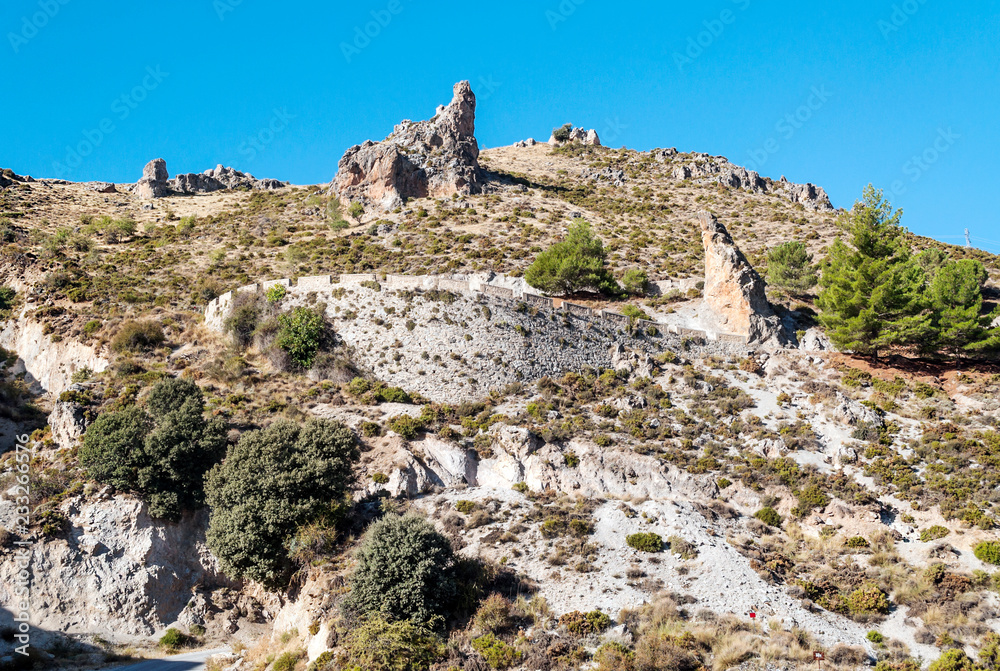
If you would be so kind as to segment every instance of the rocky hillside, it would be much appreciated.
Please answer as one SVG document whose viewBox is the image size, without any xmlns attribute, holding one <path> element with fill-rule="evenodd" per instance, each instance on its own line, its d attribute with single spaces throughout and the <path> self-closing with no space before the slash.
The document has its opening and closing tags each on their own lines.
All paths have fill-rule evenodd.
<svg viewBox="0 0 1000 671">
<path fill-rule="evenodd" d="M 0 172 L 0 345 L 5 349 L 0 392 L 3 498 L 0 504 L 0 662 L 16 665 L 18 587 L 23 567 L 31 578 L 32 665 L 70 668 L 163 653 L 162 645 L 232 646 L 233 654 L 212 664 L 235 671 L 380 668 L 376 653 L 414 660 L 409 668 L 634 669 L 811 668 L 818 650 L 837 668 L 913 669 L 959 649 L 988 669 L 1000 628 L 997 455 L 1000 450 L 1000 369 L 994 361 L 921 358 L 902 350 L 878 359 L 837 352 L 818 321 L 815 288 L 791 294 L 767 285 L 766 252 L 783 241 L 800 240 L 818 261 L 834 245 L 840 216 L 821 187 L 766 178 L 717 157 L 668 149 L 643 152 L 602 148 L 595 133 L 564 126 L 545 145 L 532 140 L 480 152 L 475 136 L 476 96 L 464 81 L 430 120 L 400 123 L 386 139 L 349 148 L 331 185 L 294 186 L 224 168 L 171 178 L 162 159 L 149 162 L 137 184 L 69 183 Z M 377 525 L 395 523 L 397 512 L 428 519 L 455 557 L 437 568 L 402 571 L 407 580 L 459 572 L 463 589 L 429 619 L 407 620 L 387 589 L 375 611 L 363 609 L 361 576 Z M 548 295 L 523 278 L 530 264 L 583 220 L 603 243 L 607 270 L 622 280 L 640 270 L 648 281 L 628 292 Z M 986 311 L 997 301 L 998 257 L 908 236 L 909 244 L 984 265 Z M 354 457 L 338 463 L 298 433 L 349 436 Z M 228 469 L 265 453 L 270 461 L 245 482 L 227 481 Z M 226 454 L 200 471 L 215 435 Z M 191 384 L 180 401 L 162 399 L 176 380 Z M 30 492 L 18 494 L 22 462 L 29 465 Z M 272 446 L 290 435 L 288 454 L 266 452 Z M 120 455 L 118 471 L 93 455 Z M 30 433 L 31 460 L 15 445 Z M 235 528 L 242 551 L 226 540 Z"/>
</svg>

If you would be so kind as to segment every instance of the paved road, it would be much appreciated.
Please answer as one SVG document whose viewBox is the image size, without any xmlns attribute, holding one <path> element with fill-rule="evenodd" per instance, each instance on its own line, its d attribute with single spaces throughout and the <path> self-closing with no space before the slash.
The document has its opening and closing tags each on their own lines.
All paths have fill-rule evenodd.
<svg viewBox="0 0 1000 671">
<path fill-rule="evenodd" d="M 149 660 L 126 666 L 117 667 L 114 671 L 202 671 L 208 658 L 216 654 L 230 652 L 229 648 L 217 648 L 167 657 L 153 660 Z"/>
</svg>

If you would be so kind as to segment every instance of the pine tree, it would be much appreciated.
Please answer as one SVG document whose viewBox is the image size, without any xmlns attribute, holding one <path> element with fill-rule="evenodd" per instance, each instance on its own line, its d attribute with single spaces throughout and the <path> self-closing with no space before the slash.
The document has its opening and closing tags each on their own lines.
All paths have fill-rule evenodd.
<svg viewBox="0 0 1000 671">
<path fill-rule="evenodd" d="M 792 293 L 804 293 L 816 285 L 818 279 L 815 267 L 812 263 L 813 257 L 809 254 L 805 245 L 798 241 L 790 241 L 778 245 L 770 250 L 767 255 L 767 280 L 769 284 Z"/>
<path fill-rule="evenodd" d="M 935 338 L 927 343 L 925 351 L 944 349 L 955 355 L 1000 349 L 1000 328 L 990 327 L 998 313 L 982 314 L 983 300 L 982 287 L 988 277 L 986 270 L 980 262 L 972 259 L 950 260 L 940 267 L 929 286 L 928 295 L 934 311 Z"/>
<path fill-rule="evenodd" d="M 620 292 L 620 288 L 609 269 L 605 267 L 606 254 L 601 239 L 593 235 L 591 227 L 588 223 L 581 221 L 569 229 L 566 239 L 553 245 L 539 255 L 525 273 L 525 279 L 531 286 L 550 294 L 567 294 L 589 289 L 615 294 Z"/>
<path fill-rule="evenodd" d="M 831 245 L 820 282 L 823 288 L 817 302 L 822 311 L 820 319 L 833 343 L 841 349 L 875 357 L 889 347 L 914 345 L 925 340 L 931 332 L 931 316 L 923 293 L 927 276 L 911 255 L 904 228 L 900 224 L 902 210 L 893 211 L 890 203 L 883 198 L 882 192 L 869 185 L 850 213 L 842 218 L 840 224 L 847 234 L 847 242 L 840 237 Z"/>
</svg>

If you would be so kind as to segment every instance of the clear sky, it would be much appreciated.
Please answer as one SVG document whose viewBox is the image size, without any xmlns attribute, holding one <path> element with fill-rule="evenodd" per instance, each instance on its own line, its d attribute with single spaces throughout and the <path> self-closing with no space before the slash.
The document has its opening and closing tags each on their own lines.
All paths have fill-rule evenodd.
<svg viewBox="0 0 1000 671">
<path fill-rule="evenodd" d="M 566 122 L 597 129 L 606 145 L 639 149 L 666 147 L 724 155 L 765 175 L 825 186 L 836 206 L 849 207 L 869 181 L 885 189 L 912 231 L 957 243 L 967 226 L 981 247 L 1000 254 L 999 214 L 1000 1 L 882 0 L 823 2 L 716 0 L 697 2 L 612 2 L 605 0 L 511 0 L 492 3 L 449 0 L 357 0 L 353 2 L 230 0 L 179 0 L 169 3 L 68 0 L 6 0 L 0 8 L 0 89 L 3 93 L 0 165 L 24 174 L 80 180 L 136 181 L 149 158 L 165 157 L 170 173 L 202 171 L 221 163 L 256 174 L 304 184 L 330 181 L 343 150 L 366 139 L 383 139 L 400 119 L 424 119 L 449 100 L 453 82 L 469 78 L 479 98 L 477 137 L 484 147 L 503 145 L 531 136 L 545 140 L 553 127 Z"/>
</svg>

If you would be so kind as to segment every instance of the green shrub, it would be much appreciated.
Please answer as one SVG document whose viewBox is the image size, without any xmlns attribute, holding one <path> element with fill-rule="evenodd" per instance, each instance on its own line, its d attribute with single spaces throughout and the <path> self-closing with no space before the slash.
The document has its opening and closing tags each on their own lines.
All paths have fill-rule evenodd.
<svg viewBox="0 0 1000 671">
<path fill-rule="evenodd" d="M 467 500 L 460 500 L 455 503 L 455 509 L 459 512 L 467 515 L 471 513 L 476 510 L 477 506 L 475 502 Z"/>
<path fill-rule="evenodd" d="M 369 528 L 356 555 L 357 567 L 350 580 L 351 590 L 344 603 L 347 610 L 363 614 L 377 614 L 390 618 L 426 621 L 436 615 L 446 615 L 458 593 L 455 558 L 450 542 L 434 529 L 433 525 L 421 517 L 388 515 Z"/>
<path fill-rule="evenodd" d="M 845 546 L 854 549 L 858 549 L 869 548 L 870 544 L 867 540 L 860 536 L 849 537 L 845 542 Z"/>
<path fill-rule="evenodd" d="M 625 271 L 621 280 L 621 287 L 626 293 L 637 296 L 643 296 L 647 291 L 649 283 L 647 273 L 643 270 L 634 268 Z"/>
<path fill-rule="evenodd" d="M 519 664 L 523 655 L 516 649 L 498 638 L 494 634 L 490 633 L 472 640 L 472 646 L 483 658 L 491 669 L 507 669 Z"/>
<path fill-rule="evenodd" d="M 148 321 L 131 321 L 123 324 L 109 346 L 115 353 L 148 352 L 164 343 L 165 337 L 162 327 L 158 322 Z"/>
<path fill-rule="evenodd" d="M 874 644 L 879 645 L 884 644 L 884 637 L 879 631 L 871 630 L 866 635 L 866 639 Z"/>
<path fill-rule="evenodd" d="M 974 546 L 973 550 L 976 557 L 982 561 L 991 564 L 1000 565 L 1000 541 L 982 541 Z"/>
<path fill-rule="evenodd" d="M 411 440 L 415 438 L 420 431 L 424 429 L 423 423 L 419 419 L 406 415 L 400 415 L 391 419 L 388 425 L 390 429 L 406 440 Z"/>
<path fill-rule="evenodd" d="M 267 301 L 273 303 L 277 303 L 284 299 L 287 293 L 287 288 L 281 284 L 276 284 L 267 289 L 265 296 Z"/>
<path fill-rule="evenodd" d="M 348 214 L 356 220 L 360 221 L 361 216 L 364 214 L 364 207 L 362 203 L 355 201 L 350 204 L 348 208 Z"/>
<path fill-rule="evenodd" d="M 174 651 L 185 645 L 187 641 L 187 637 L 179 630 L 175 628 L 169 628 L 159 640 L 159 645 L 163 648 L 169 651 Z"/>
<path fill-rule="evenodd" d="M 481 603 L 472 619 L 472 625 L 474 630 L 481 633 L 496 633 L 507 629 L 512 626 L 511 613 L 511 603 L 500 594 L 492 594 Z"/>
<path fill-rule="evenodd" d="M 271 671 L 293 671 L 299 660 L 302 656 L 302 653 L 297 651 L 288 651 L 279 656 L 273 663 Z"/>
<path fill-rule="evenodd" d="M 646 533 L 641 532 L 634 534 L 628 535 L 626 541 L 629 546 L 639 551 L 655 553 L 663 550 L 663 540 L 658 534 L 650 532 Z"/>
<path fill-rule="evenodd" d="M 426 671 L 444 654 L 444 646 L 438 637 L 428 627 L 409 620 L 395 621 L 375 616 L 365 619 L 347 633 L 343 643 L 343 669 L 347 671 Z"/>
<path fill-rule="evenodd" d="M 769 506 L 765 506 L 756 512 L 753 516 L 765 524 L 772 527 L 780 527 L 783 520 L 780 514 L 773 508 Z"/>
<path fill-rule="evenodd" d="M 10 287 L 5 285 L 0 287 L 0 312 L 5 312 L 10 310 L 14 305 L 16 297 L 16 291 Z"/>
<path fill-rule="evenodd" d="M 945 651 L 939 658 L 930 664 L 927 671 L 981 671 L 971 659 L 966 654 L 963 650 L 955 648 Z"/>
<path fill-rule="evenodd" d="M 382 485 L 389 483 L 389 477 L 385 474 L 381 472 L 377 472 L 372 474 L 371 478 L 374 483 Z"/>
<path fill-rule="evenodd" d="M 538 255 L 530 267 L 526 270 L 524 277 L 528 284 L 547 293 L 558 294 L 567 294 L 589 289 L 615 294 L 620 291 L 612 274 L 605 266 L 606 253 L 600 239 L 594 236 L 590 225 L 585 222 L 580 222 L 570 227 L 566 239 L 553 245 L 547 250 Z"/>
<path fill-rule="evenodd" d="M 648 314 L 636 305 L 628 304 L 621 308 L 621 313 L 629 318 L 630 324 L 632 327 L 639 320 L 649 320 L 652 318 Z"/>
<path fill-rule="evenodd" d="M 849 594 L 847 601 L 848 607 L 851 613 L 856 615 L 873 614 L 886 614 L 889 610 L 889 602 L 885 593 L 876 585 L 869 583 L 855 590 Z"/>
<path fill-rule="evenodd" d="M 934 525 L 927 529 L 921 531 L 920 536 L 920 540 L 923 542 L 929 542 L 943 538 L 950 534 L 950 529 L 940 525 Z"/>
<path fill-rule="evenodd" d="M 206 484 L 206 498 L 212 509 L 207 534 L 208 545 L 229 575 L 258 581 L 270 586 L 284 586 L 291 568 L 288 544 L 299 527 L 312 521 L 334 518 L 340 513 L 340 504 L 353 480 L 353 466 L 360 455 L 353 433 L 345 426 L 331 420 L 310 419 L 302 425 L 282 419 L 262 430 L 246 432 L 230 450 L 225 461 L 210 472 Z"/>
<path fill-rule="evenodd" d="M 308 368 L 312 366 L 320 346 L 325 324 L 323 314 L 305 307 L 297 307 L 289 313 L 278 315 L 280 327 L 275 343 L 278 347 L 287 352 L 293 363 L 302 368 Z"/>
<path fill-rule="evenodd" d="M 592 634 L 600 634 L 606 630 L 611 626 L 612 622 L 609 616 L 599 610 L 595 610 L 585 613 L 578 611 L 574 611 L 566 613 L 559 618 L 559 624 L 572 633 L 581 636 Z"/>
<path fill-rule="evenodd" d="M 666 542 L 672 552 L 685 560 L 693 559 L 697 557 L 698 551 L 695 545 L 679 536 L 674 535 L 667 538 Z"/>
<path fill-rule="evenodd" d="M 382 432 L 382 428 L 381 425 L 375 422 L 365 421 L 360 424 L 360 430 L 362 435 L 369 438 L 381 436 Z"/>
<path fill-rule="evenodd" d="M 635 653 L 631 651 L 624 645 L 616 641 L 612 641 L 603 644 L 598 648 L 594 655 L 594 660 L 597 664 L 596 671 L 622 671 L 634 668 Z"/>
<path fill-rule="evenodd" d="M 91 478 L 121 490 L 137 493 L 148 503 L 151 516 L 174 520 L 179 519 L 183 511 L 196 508 L 203 503 L 205 473 L 225 454 L 226 426 L 222 419 L 207 420 L 204 416 L 204 397 L 198 386 L 190 380 L 168 379 L 156 384 L 150 392 L 145 409 L 135 406 L 128 406 L 118 411 L 102 413 L 87 429 L 78 456 Z"/>
<path fill-rule="evenodd" d="M 570 468 L 575 468 L 579 465 L 580 461 L 580 457 L 573 452 L 568 452 L 563 455 L 565 465 Z"/>
</svg>

